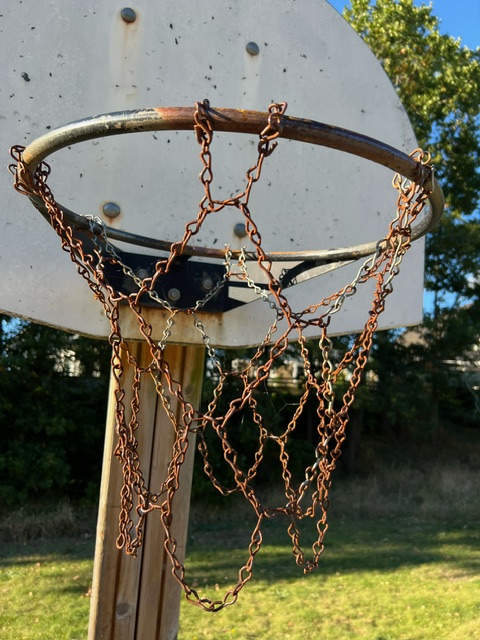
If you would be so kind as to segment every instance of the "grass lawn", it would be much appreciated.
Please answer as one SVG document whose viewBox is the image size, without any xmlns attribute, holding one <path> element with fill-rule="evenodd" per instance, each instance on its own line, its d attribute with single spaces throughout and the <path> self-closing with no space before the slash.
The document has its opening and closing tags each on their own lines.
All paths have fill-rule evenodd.
<svg viewBox="0 0 480 640">
<path fill-rule="evenodd" d="M 240 594 L 237 604 L 215 614 L 206 613 L 186 602 L 182 604 L 179 640 L 224 639 L 236 638 L 244 640 L 283 639 L 306 640 L 310 638 L 388 640 L 461 640 L 480 639 L 480 521 L 476 510 L 465 509 L 462 517 L 450 497 L 443 514 L 440 503 L 433 513 L 422 508 L 419 499 L 405 511 L 392 504 L 382 506 L 377 497 L 377 513 L 366 516 L 359 507 L 361 501 L 350 486 L 349 498 L 356 506 L 345 511 L 339 494 L 340 508 L 333 510 L 326 548 L 319 571 L 305 577 L 294 561 L 281 520 L 267 523 L 264 544 L 255 562 L 254 577 Z M 0 639 L 5 640 L 85 640 L 87 631 L 94 538 L 77 536 L 24 543 L 20 540 L 0 544 Z M 208 595 L 218 597 L 235 581 L 236 572 L 246 559 L 247 528 L 244 517 L 236 512 L 230 520 L 226 515 L 204 518 L 198 512 L 192 520 L 187 563 L 187 579 Z M 356 487 L 368 502 L 373 499 L 366 484 Z"/>
<path fill-rule="evenodd" d="M 286 638 L 301 640 L 308 638 L 348 639 L 357 638 L 376 640 L 480 639 L 480 528 L 462 523 L 441 526 L 424 523 L 395 522 L 390 520 L 373 521 L 345 520 L 332 522 L 328 543 L 319 572 L 305 577 L 296 566 L 287 546 L 273 542 L 258 558 L 255 579 L 246 586 L 235 605 L 216 614 L 206 614 L 186 603 L 182 608 L 180 640 Z M 221 570 L 228 571 L 233 561 L 240 563 L 244 555 L 233 549 L 216 556 L 216 563 L 204 562 L 201 554 L 192 549 L 190 556 L 192 570 L 207 581 L 205 592 L 223 591 L 229 582 L 221 578 Z M 270 537 L 277 538 L 277 531 Z"/>
<path fill-rule="evenodd" d="M 90 602 L 89 593 L 92 571 L 94 546 L 92 540 L 78 539 L 61 539 L 57 540 L 40 541 L 28 544 L 10 544 L 6 549 L 3 545 L 0 561 L 0 637 L 4 640 L 84 640 L 87 636 L 87 628 Z"/>
</svg>

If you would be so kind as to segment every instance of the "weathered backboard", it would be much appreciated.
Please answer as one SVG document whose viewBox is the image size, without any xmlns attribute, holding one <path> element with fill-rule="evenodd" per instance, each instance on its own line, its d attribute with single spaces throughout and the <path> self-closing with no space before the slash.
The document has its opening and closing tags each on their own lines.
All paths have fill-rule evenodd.
<svg viewBox="0 0 480 640">
<path fill-rule="evenodd" d="M 9 145 L 26 144 L 54 127 L 99 113 L 155 106 L 191 106 L 207 97 L 212 106 L 266 111 L 271 101 L 288 102 L 287 114 L 333 124 L 376 138 L 407 153 L 417 146 L 411 126 L 390 82 L 368 48 L 330 4 L 321 0 L 212 1 L 202 4 L 195 0 L 138 0 L 122 17 L 122 6 L 98 0 L 10 0 L 3 9 L 0 26 L 3 67 L 1 129 L 3 171 L 1 175 L 2 209 L 0 220 L 0 306 L 2 311 L 87 335 L 102 337 L 109 335 L 108 322 L 52 230 L 28 200 L 15 192 L 7 170 Z M 112 226 L 173 242 L 181 238 L 185 224 L 196 217 L 203 191 L 197 176 L 201 169 L 198 144 L 193 132 L 163 131 L 100 139 L 67 148 L 47 160 L 52 166 L 50 185 L 58 201 L 74 211 L 101 217 Z M 391 185 L 393 171 L 339 151 L 281 139 L 278 148 L 267 160 L 250 205 L 266 251 L 288 251 L 349 246 L 382 238 L 395 214 L 396 193 Z M 213 345 L 224 346 L 254 345 L 262 340 L 270 323 L 271 308 L 258 298 L 223 314 L 210 313 L 204 322 Z M 256 161 L 257 138 L 247 135 L 217 133 L 212 144 L 214 175 L 213 191 L 221 198 L 242 190 L 246 172 Z M 423 287 L 423 241 L 419 240 L 407 255 L 381 320 L 382 329 L 421 322 Z M 356 263 L 304 281 L 287 290 L 293 305 L 303 308 L 349 283 L 359 267 Z M 236 225 L 242 222 L 240 212 L 230 211 L 210 219 L 194 242 L 204 246 L 241 248 L 245 241 L 233 233 Z M 362 327 L 370 309 L 371 289 L 364 288 L 332 319 L 332 333 L 353 333 Z M 172 341 L 201 344 L 202 337 L 187 320 L 177 323 Z M 115 219 L 104 216 L 104 204 L 110 202 L 118 204 L 121 213 Z M 148 317 L 161 328 L 164 319 L 158 310 Z M 124 326 L 125 337 L 137 337 L 135 326 Z"/>
</svg>

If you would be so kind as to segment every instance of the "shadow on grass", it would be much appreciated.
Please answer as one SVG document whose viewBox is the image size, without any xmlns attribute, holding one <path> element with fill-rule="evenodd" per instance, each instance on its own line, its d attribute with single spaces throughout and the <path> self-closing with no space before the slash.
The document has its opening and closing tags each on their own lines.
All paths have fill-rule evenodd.
<svg viewBox="0 0 480 640">
<path fill-rule="evenodd" d="M 0 568 L 6 568 L 10 566 L 27 566 L 42 562 L 67 560 L 69 561 L 93 559 L 95 542 L 93 538 L 76 538 L 68 537 L 66 538 L 55 538 L 46 540 L 42 539 L 29 542 L 28 543 L 2 542 L 0 548 Z"/>
<path fill-rule="evenodd" d="M 333 521 L 325 537 L 325 549 L 321 558 L 317 574 L 326 577 L 340 573 L 379 572 L 444 562 L 452 571 L 474 576 L 480 572 L 480 533 L 474 523 L 468 526 L 463 523 L 411 523 L 407 522 L 346 520 Z M 187 566 L 188 579 L 221 585 L 229 583 L 249 557 L 247 552 L 249 533 L 245 525 L 227 527 L 222 526 L 209 532 L 193 531 L 188 549 Z M 286 531 L 287 521 L 268 521 L 264 529 L 264 542 L 255 560 L 253 573 L 268 581 L 297 579 L 304 574 L 302 568 L 297 566 L 291 548 L 291 543 Z M 314 524 L 304 528 L 301 545 L 307 559 L 311 556 L 311 545 L 316 538 Z"/>
<path fill-rule="evenodd" d="M 443 563 L 452 575 L 473 576 L 480 573 L 480 529 L 473 523 L 425 523 L 383 520 L 332 519 L 325 541 L 325 550 L 315 575 L 326 578 L 340 574 L 350 574 L 358 572 L 379 572 L 439 563 Z M 248 560 L 249 522 L 223 518 L 218 521 L 195 522 L 191 525 L 187 550 L 187 583 L 217 584 L 221 587 L 235 583 L 238 570 Z M 93 560 L 94 540 L 66 538 L 22 544 L 3 544 L 0 553 L 0 568 L 6 570 L 15 566 Z M 270 584 L 280 580 L 296 580 L 304 574 L 302 568 L 297 566 L 291 550 L 291 543 L 286 531 L 288 520 L 274 520 L 264 523 L 264 542 L 254 562 L 254 577 Z M 86 591 L 86 584 L 65 583 L 65 573 L 53 571 L 48 574 L 48 581 L 56 591 L 80 595 Z M 311 543 L 316 539 L 314 522 L 308 522 L 301 540 L 302 548 L 308 559 Z"/>
</svg>

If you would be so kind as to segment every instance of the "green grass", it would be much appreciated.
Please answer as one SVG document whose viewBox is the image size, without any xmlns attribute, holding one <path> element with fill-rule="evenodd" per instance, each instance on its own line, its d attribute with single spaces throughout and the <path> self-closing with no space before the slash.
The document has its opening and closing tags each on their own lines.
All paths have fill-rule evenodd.
<svg viewBox="0 0 480 640">
<path fill-rule="evenodd" d="M 83 539 L 60 539 L 47 542 L 43 541 L 27 544 L 10 544 L 0 560 L 0 637 L 4 640 L 61 640 L 85 640 L 90 605 L 89 592 L 92 571 L 93 541 Z"/>
<path fill-rule="evenodd" d="M 319 571 L 306 577 L 296 565 L 290 550 L 284 521 L 267 522 L 265 541 L 255 563 L 254 576 L 241 593 L 236 604 L 215 614 L 206 613 L 186 602 L 182 602 L 179 640 L 228 639 L 281 639 L 306 640 L 310 638 L 388 640 L 480 640 L 480 491 L 478 475 L 468 469 L 442 468 L 425 475 L 391 471 L 367 480 L 340 483 L 334 497 L 326 548 Z M 5 640 L 86 639 L 94 541 L 76 531 L 74 537 L 31 541 L 25 531 L 10 518 L 16 541 L 2 542 L 0 564 L 0 639 Z M 245 560 L 249 528 L 245 512 L 237 510 L 232 514 L 196 509 L 191 522 L 187 564 L 187 579 L 206 595 L 218 598 L 235 582 L 236 572 Z"/>
<path fill-rule="evenodd" d="M 297 640 L 316 637 L 334 639 L 364 638 L 370 640 L 468 638 L 480 638 L 480 533 L 477 527 L 460 523 L 447 525 L 386 521 L 345 520 L 332 522 L 328 544 L 320 569 L 317 573 L 304 577 L 295 564 L 287 546 L 275 544 L 267 547 L 258 560 L 255 579 L 244 588 L 237 604 L 216 614 L 205 614 L 185 603 L 182 608 L 180 640 L 287 638 Z M 190 554 L 190 567 L 207 581 L 203 592 L 219 596 L 229 582 L 219 577 L 219 571 L 203 558 L 201 552 L 192 550 Z M 226 572 L 233 561 L 240 562 L 242 556 L 231 549 L 222 567 Z M 221 539 L 229 534 L 224 530 Z M 279 532 L 272 532 L 275 539 Z"/>
</svg>

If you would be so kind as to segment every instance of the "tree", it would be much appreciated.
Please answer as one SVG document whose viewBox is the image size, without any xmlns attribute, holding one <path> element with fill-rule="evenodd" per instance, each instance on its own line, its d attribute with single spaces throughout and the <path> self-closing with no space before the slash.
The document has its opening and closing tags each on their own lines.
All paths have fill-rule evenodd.
<svg viewBox="0 0 480 640">
<path fill-rule="evenodd" d="M 480 266 L 478 253 L 480 238 L 478 209 L 480 194 L 480 100 L 480 49 L 472 51 L 450 36 L 441 34 L 438 29 L 439 23 L 430 6 L 415 6 L 412 0 L 378 0 L 374 5 L 368 0 L 352 0 L 350 9 L 345 9 L 345 16 L 374 52 L 392 81 L 407 112 L 421 146 L 433 152 L 435 167 L 445 193 L 447 206 L 444 219 L 439 229 L 429 240 L 426 287 L 433 291 L 460 294 L 467 298 L 474 294 L 471 276 L 478 276 Z"/>
<path fill-rule="evenodd" d="M 91 490 L 92 496 L 97 494 L 101 467 L 109 361 L 109 345 L 20 320 L 3 317 L 1 321 L 0 368 L 0 471 L 2 478 L 0 489 L 0 504 L 18 506 L 28 499 L 52 497 L 62 494 L 66 489 L 71 497 L 84 497 Z"/>
<path fill-rule="evenodd" d="M 405 340 L 399 340 L 398 332 L 378 337 L 373 354 L 373 363 L 380 381 L 380 405 L 391 413 L 396 408 L 398 418 L 411 427 L 416 424 L 419 431 L 424 430 L 426 422 L 430 421 L 434 431 L 449 419 L 458 419 L 461 377 L 456 375 L 452 362 L 468 359 L 473 346 L 480 342 L 480 217 L 479 213 L 480 179 L 480 49 L 471 50 L 452 37 L 440 33 L 438 20 L 432 13 L 431 5 L 415 6 L 413 0 L 353 0 L 343 14 L 369 46 L 380 61 L 395 87 L 411 121 L 421 147 L 432 153 L 436 174 L 442 185 L 446 198 L 445 214 L 438 228 L 427 238 L 425 286 L 433 301 L 430 308 L 426 308 L 425 322 L 417 331 L 415 344 L 406 348 Z M 407 385 L 411 392 L 409 402 L 398 402 L 400 385 Z"/>
</svg>

